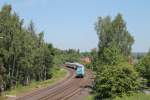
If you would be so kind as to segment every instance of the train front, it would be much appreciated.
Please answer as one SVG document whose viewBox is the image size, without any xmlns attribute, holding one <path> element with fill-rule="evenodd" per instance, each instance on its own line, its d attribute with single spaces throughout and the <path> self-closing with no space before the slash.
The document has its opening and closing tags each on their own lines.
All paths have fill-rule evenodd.
<svg viewBox="0 0 150 100">
<path fill-rule="evenodd" d="M 77 77 L 83 78 L 85 73 L 85 70 L 83 65 L 79 64 L 78 63 L 76 70 L 76 77 L 79 78 Z"/>
</svg>

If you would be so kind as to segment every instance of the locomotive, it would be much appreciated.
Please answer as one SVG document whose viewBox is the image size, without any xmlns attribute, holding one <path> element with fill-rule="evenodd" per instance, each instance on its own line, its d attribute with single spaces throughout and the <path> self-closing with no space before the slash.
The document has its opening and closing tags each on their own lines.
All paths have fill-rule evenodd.
<svg viewBox="0 0 150 100">
<path fill-rule="evenodd" d="M 76 69 L 76 77 L 80 77 L 83 78 L 85 74 L 85 67 L 81 64 L 77 64 Z"/>
<path fill-rule="evenodd" d="M 66 62 L 65 65 L 67 67 L 72 68 L 76 70 L 76 77 L 80 77 L 83 78 L 85 74 L 85 69 L 84 65 L 83 65 L 79 63 L 74 63 Z"/>
</svg>

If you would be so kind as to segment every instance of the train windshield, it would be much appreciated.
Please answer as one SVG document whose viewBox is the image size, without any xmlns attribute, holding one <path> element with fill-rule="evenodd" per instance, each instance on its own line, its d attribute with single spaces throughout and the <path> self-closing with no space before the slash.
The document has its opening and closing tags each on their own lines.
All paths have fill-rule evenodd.
<svg viewBox="0 0 150 100">
<path fill-rule="evenodd" d="M 77 68 L 82 68 L 82 66 L 77 66 Z"/>
</svg>

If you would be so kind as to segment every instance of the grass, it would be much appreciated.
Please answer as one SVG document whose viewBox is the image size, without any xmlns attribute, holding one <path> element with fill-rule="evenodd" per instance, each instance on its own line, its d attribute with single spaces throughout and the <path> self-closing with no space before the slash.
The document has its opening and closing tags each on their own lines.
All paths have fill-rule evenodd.
<svg viewBox="0 0 150 100">
<path fill-rule="evenodd" d="M 5 97 L 4 96 L 0 96 L 0 100 L 5 100 Z"/>
<path fill-rule="evenodd" d="M 150 100 L 150 95 L 143 93 L 133 93 L 133 95 L 129 96 L 117 97 L 114 99 L 112 100 Z M 86 100 L 94 100 L 94 95 L 89 95 Z M 108 99 L 106 100 L 110 100 L 112 99 Z"/>
<path fill-rule="evenodd" d="M 13 89 L 8 91 L 4 92 L 5 95 L 15 95 L 13 96 L 18 95 L 24 93 L 31 92 L 29 91 L 35 90 L 40 88 L 49 87 L 47 86 L 51 85 L 64 78 L 67 72 L 66 70 L 61 68 L 55 67 L 54 69 L 53 67 L 52 74 L 53 72 L 53 77 L 51 79 L 39 82 L 34 82 L 36 81 L 31 82 L 31 84 L 27 86 L 23 86 L 21 85 L 15 86 L 17 87 Z"/>
<path fill-rule="evenodd" d="M 94 100 L 94 95 L 89 95 L 86 100 Z"/>
<path fill-rule="evenodd" d="M 113 100 L 150 100 L 150 95 L 143 93 L 134 93 L 133 95 L 129 96 L 123 96 L 122 98 L 118 97 Z"/>
</svg>

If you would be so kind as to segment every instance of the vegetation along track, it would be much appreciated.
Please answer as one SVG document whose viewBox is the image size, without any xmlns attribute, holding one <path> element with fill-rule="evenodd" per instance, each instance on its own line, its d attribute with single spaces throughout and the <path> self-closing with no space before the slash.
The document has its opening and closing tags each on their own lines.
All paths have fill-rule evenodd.
<svg viewBox="0 0 150 100">
<path fill-rule="evenodd" d="M 73 97 L 76 94 L 81 92 L 85 87 L 89 85 L 91 76 L 92 76 L 91 71 L 87 70 L 86 74 L 84 78 L 75 78 L 75 70 L 68 68 L 67 69 L 69 72 L 70 73 L 69 76 L 62 81 L 54 85 L 47 88 L 46 88 L 39 90 L 36 91 L 27 95 L 22 96 L 17 98 L 16 100 L 66 100 Z"/>
</svg>

